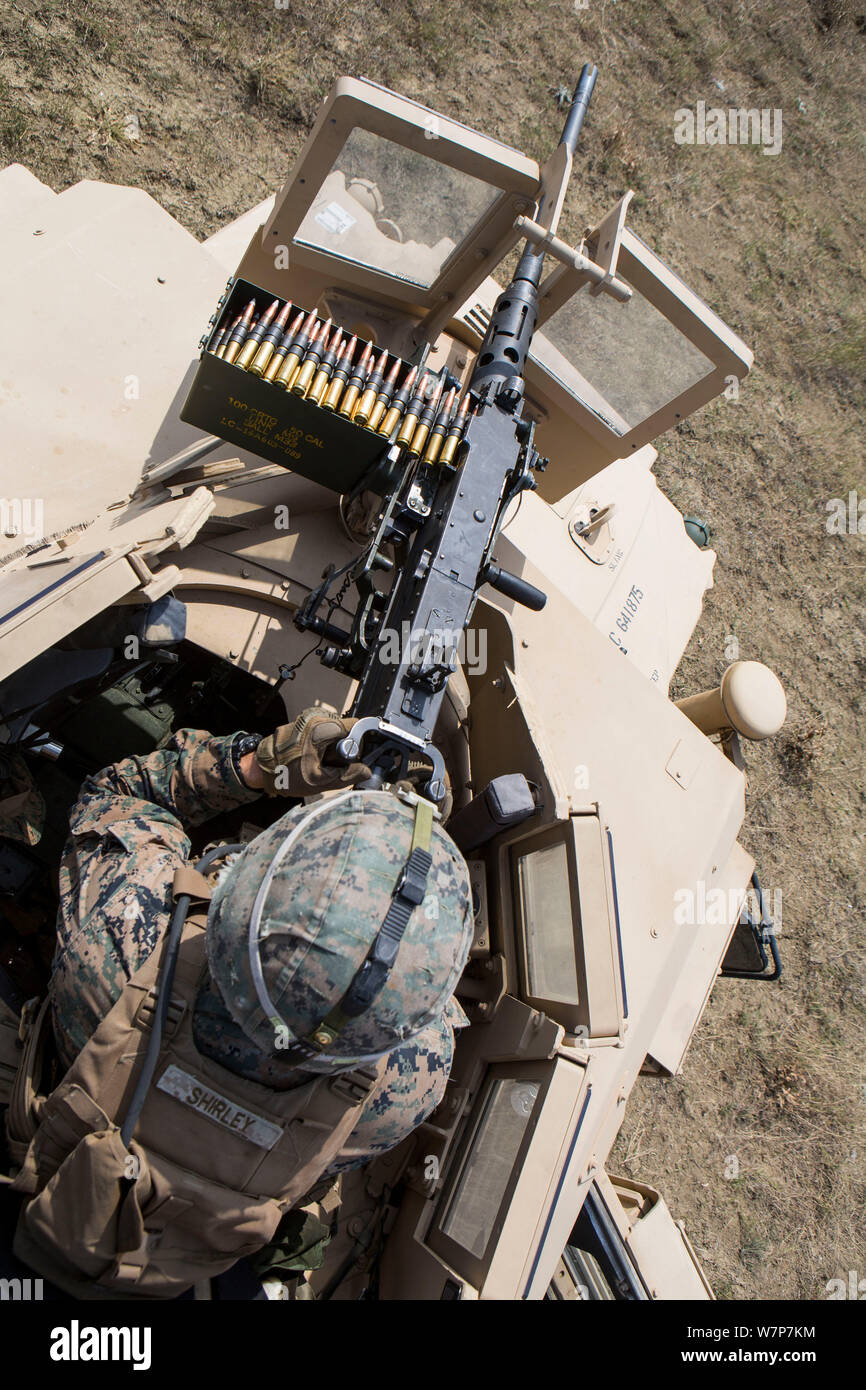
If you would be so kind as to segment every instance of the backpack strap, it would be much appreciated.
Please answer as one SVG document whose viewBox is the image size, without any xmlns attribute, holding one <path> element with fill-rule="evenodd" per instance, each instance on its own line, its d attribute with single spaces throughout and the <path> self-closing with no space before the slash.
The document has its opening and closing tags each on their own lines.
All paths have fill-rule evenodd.
<svg viewBox="0 0 866 1390">
<path fill-rule="evenodd" d="M 8 1105 L 22 1053 L 19 1015 L 0 997 L 0 1105 Z"/>
<path fill-rule="evenodd" d="M 29 1001 L 21 1015 L 18 1036 L 24 1047 L 19 1053 L 18 1067 L 11 1086 L 6 1122 L 9 1153 L 15 1164 L 22 1164 L 31 1140 L 38 1129 L 40 1109 L 46 1098 L 41 1092 L 46 1056 L 49 1046 L 53 1046 L 53 1031 L 50 1007 L 50 1000 L 47 996 L 40 1004 L 38 1000 Z"/>
<path fill-rule="evenodd" d="M 180 895 L 187 895 L 190 899 L 205 902 L 210 900 L 212 892 L 211 887 L 201 873 L 190 864 L 185 864 L 175 870 L 172 886 L 172 899 L 176 902 Z"/>
</svg>

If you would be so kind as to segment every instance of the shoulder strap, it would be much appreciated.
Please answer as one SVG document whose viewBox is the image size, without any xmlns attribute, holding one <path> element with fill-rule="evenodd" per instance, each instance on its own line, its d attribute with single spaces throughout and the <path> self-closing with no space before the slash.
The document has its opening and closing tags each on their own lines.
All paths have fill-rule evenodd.
<svg viewBox="0 0 866 1390">
<path fill-rule="evenodd" d="M 201 873 L 190 865 L 186 864 L 175 870 L 172 887 L 172 899 L 176 902 L 180 895 L 186 895 L 191 899 L 206 902 L 210 901 L 212 889 Z"/>
<path fill-rule="evenodd" d="M 38 1127 L 40 1105 L 44 1100 L 38 1089 L 42 1080 L 46 1049 L 53 1037 L 50 1002 L 47 996 L 42 1002 L 35 1017 L 22 1014 L 19 1035 L 23 1042 L 16 1074 L 12 1083 L 6 1122 L 10 1154 L 16 1162 L 21 1160 Z"/>
<path fill-rule="evenodd" d="M 176 871 L 173 889 L 175 909 L 166 939 L 157 988 L 157 1000 L 151 1032 L 144 1061 L 129 1108 L 121 1126 L 121 1136 L 124 1146 L 128 1147 L 155 1071 L 162 1040 L 163 1027 L 169 1004 L 177 959 L 188 909 L 193 898 L 202 896 L 202 890 L 206 901 L 210 896 L 210 890 L 200 871 L 210 867 L 211 862 L 244 848 L 236 843 L 216 847 L 202 858 L 191 872 L 196 878 L 191 884 L 189 865 Z"/>
</svg>

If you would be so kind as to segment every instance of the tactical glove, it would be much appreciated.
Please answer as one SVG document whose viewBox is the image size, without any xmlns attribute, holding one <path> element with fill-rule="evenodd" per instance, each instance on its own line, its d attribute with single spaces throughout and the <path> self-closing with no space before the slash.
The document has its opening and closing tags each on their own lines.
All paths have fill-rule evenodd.
<svg viewBox="0 0 866 1390">
<path fill-rule="evenodd" d="M 426 764 L 420 765 L 416 763 L 411 765 L 407 777 L 394 784 L 396 790 L 402 789 L 419 794 L 419 787 L 429 779 L 430 769 Z M 453 798 L 449 773 L 445 768 L 444 781 L 445 790 L 443 798 L 437 805 L 441 821 L 444 825 L 450 816 L 453 809 Z"/>
<path fill-rule="evenodd" d="M 355 721 L 343 719 L 318 707 L 312 707 L 303 711 L 292 724 L 280 726 L 259 744 L 255 756 L 263 775 L 264 789 L 268 795 L 295 798 L 350 785 L 371 775 L 368 767 L 360 762 L 342 764 L 334 754 L 337 742 L 348 735 Z"/>
</svg>

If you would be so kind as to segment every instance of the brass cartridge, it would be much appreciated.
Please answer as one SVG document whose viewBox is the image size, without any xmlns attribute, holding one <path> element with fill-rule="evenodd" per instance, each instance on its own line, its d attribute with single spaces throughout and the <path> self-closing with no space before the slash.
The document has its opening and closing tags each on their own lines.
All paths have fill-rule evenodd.
<svg viewBox="0 0 866 1390">
<path fill-rule="evenodd" d="M 309 346 L 297 373 L 289 388 L 294 395 L 305 396 L 314 378 L 325 349 L 332 322 L 330 318 L 325 323 L 315 329 L 310 336 Z"/>
<path fill-rule="evenodd" d="M 401 359 L 397 358 L 382 385 L 375 400 L 367 425 L 370 430 L 377 430 L 386 412 L 396 388 L 396 382 L 402 364 Z"/>
<path fill-rule="evenodd" d="M 293 383 L 305 353 L 318 330 L 314 327 L 317 318 L 316 311 L 312 310 L 307 316 L 299 332 L 292 343 L 273 379 L 275 384 L 289 390 Z"/>
<path fill-rule="evenodd" d="M 335 410 L 342 394 L 344 385 L 351 369 L 351 364 L 357 343 L 357 338 L 354 334 L 343 348 L 335 365 L 331 379 L 321 404 L 321 408 L 328 411 Z"/>
<path fill-rule="evenodd" d="M 378 392 L 383 382 L 384 367 L 388 354 L 383 348 L 378 362 L 373 368 L 366 382 L 362 393 L 353 410 L 352 421 L 360 426 L 367 425 L 371 412 L 376 402 Z"/>
<path fill-rule="evenodd" d="M 430 465 L 435 464 L 439 456 L 443 441 L 450 422 L 453 408 L 458 388 L 451 388 L 430 432 L 423 457 L 423 464 Z"/>
<path fill-rule="evenodd" d="M 258 349 L 249 365 L 248 369 L 253 375 L 262 376 L 264 371 L 284 333 L 292 306 L 292 301 L 287 301 L 283 308 L 267 329 L 262 338 Z"/>
<path fill-rule="evenodd" d="M 330 381 L 342 344 L 343 333 L 339 325 L 335 330 L 330 342 L 323 356 L 317 372 L 307 393 L 306 398 L 316 405 L 320 404 L 326 387 Z"/>
<path fill-rule="evenodd" d="M 429 401 L 421 413 L 406 448 L 406 458 L 410 459 L 420 456 L 423 451 L 434 420 L 437 414 L 444 383 L 443 379 L 440 379 Z"/>
<path fill-rule="evenodd" d="M 238 354 L 252 324 L 255 307 L 255 301 L 250 299 L 239 320 L 231 333 L 222 354 L 223 360 L 230 363 L 234 362 Z"/>
<path fill-rule="evenodd" d="M 248 368 L 257 351 L 259 346 L 279 307 L 279 299 L 274 299 L 268 307 L 260 316 L 250 331 L 247 338 L 235 359 L 235 365 L 244 369 Z"/>
<path fill-rule="evenodd" d="M 463 398 L 459 409 L 448 430 L 439 455 L 439 466 L 451 466 L 464 433 L 470 416 L 470 398 L 468 392 Z"/>
<path fill-rule="evenodd" d="M 279 341 L 275 346 L 273 352 L 263 373 L 263 381 L 273 382 L 283 361 L 301 330 L 306 316 L 306 311 L 300 310 L 295 317 L 291 325 L 283 334 Z"/>
<path fill-rule="evenodd" d="M 231 334 L 241 321 L 242 315 L 238 314 L 232 321 L 227 322 L 220 332 L 212 349 L 213 355 L 221 357 Z"/>
<path fill-rule="evenodd" d="M 419 417 L 424 407 L 425 397 L 428 383 L 430 379 L 429 374 L 425 372 L 419 382 L 406 407 L 396 441 L 397 445 L 406 446 L 411 439 Z"/>
<path fill-rule="evenodd" d="M 342 396 L 338 410 L 340 415 L 350 419 L 364 383 L 372 356 L 372 344 L 367 342 L 358 362 L 353 369 Z"/>
<path fill-rule="evenodd" d="M 412 366 L 401 388 L 394 394 L 381 422 L 379 423 L 377 432 L 384 437 L 389 437 L 395 428 L 401 417 L 412 392 L 419 368 Z"/>
</svg>

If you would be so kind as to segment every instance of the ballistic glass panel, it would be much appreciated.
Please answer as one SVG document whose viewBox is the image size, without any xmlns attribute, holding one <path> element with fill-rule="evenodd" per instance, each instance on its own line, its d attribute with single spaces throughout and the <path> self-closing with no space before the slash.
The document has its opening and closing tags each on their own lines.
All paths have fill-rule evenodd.
<svg viewBox="0 0 866 1390">
<path fill-rule="evenodd" d="M 449 167 L 358 126 L 350 134 L 295 235 L 296 241 L 426 288 L 433 284 L 446 260 L 500 195 L 500 190 L 471 175 Z"/>
<path fill-rule="evenodd" d="M 688 340 L 651 302 L 634 287 L 631 299 L 624 304 L 603 293 L 592 297 L 586 284 L 548 319 L 535 339 L 545 339 L 555 351 L 547 354 L 540 344 L 539 359 L 571 393 L 584 400 L 584 394 L 567 367 L 576 368 L 591 389 L 584 402 L 618 434 L 626 433 L 715 370 L 713 362 Z"/>
<path fill-rule="evenodd" d="M 488 1093 L 477 1129 L 441 1226 L 441 1232 L 477 1258 L 482 1258 L 489 1242 L 540 1088 L 540 1082 L 506 1078 L 495 1080 Z"/>
<path fill-rule="evenodd" d="M 566 844 L 562 841 L 520 855 L 517 862 L 526 954 L 528 994 L 534 998 L 575 1005 L 580 1003 L 575 952 L 575 934 Z"/>
</svg>

